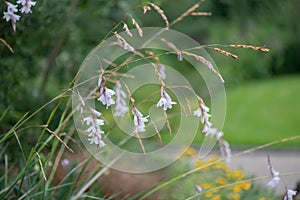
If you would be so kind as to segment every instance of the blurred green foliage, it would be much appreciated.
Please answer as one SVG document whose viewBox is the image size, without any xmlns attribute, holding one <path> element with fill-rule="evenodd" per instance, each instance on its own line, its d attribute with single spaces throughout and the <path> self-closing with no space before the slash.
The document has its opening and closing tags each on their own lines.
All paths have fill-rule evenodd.
<svg viewBox="0 0 300 200">
<path fill-rule="evenodd" d="M 64 1 L 52 0 L 50 1 L 38 1 L 35 7 L 32 8 L 32 14 L 21 15 L 21 19 L 17 23 L 17 31 L 14 33 L 10 24 L 0 17 L 0 38 L 3 38 L 13 49 L 15 53 L 11 53 L 7 47 L 0 43 L 0 113 L 2 114 L 8 108 L 8 112 L 3 116 L 0 122 L 0 126 L 1 138 L 27 111 L 31 114 L 46 103 L 66 89 L 74 77 L 81 63 L 90 50 L 96 46 L 116 23 L 120 21 L 125 12 L 138 2 L 127 3 L 118 0 L 112 1 L 82 0 L 70 0 Z M 42 112 L 38 112 L 36 116 L 26 123 L 25 128 L 19 136 L 19 140 L 28 147 L 33 147 L 41 133 L 40 125 L 47 124 L 50 129 L 56 128 L 59 122 L 66 105 L 66 99 L 60 102 L 56 102 L 47 106 Z M 10 158 L 18 159 L 21 156 L 18 150 L 13 149 L 18 145 L 17 140 L 14 138 L 5 143 L 1 148 L 6 148 Z M 49 125 L 47 122 L 52 113 L 56 108 L 58 106 L 54 116 Z M 6 10 L 5 4 L 1 2 L 0 7 L 1 12 Z M 25 154 L 29 152 L 31 148 L 24 148 Z M 45 138 L 50 135 L 46 134 Z"/>
<path fill-rule="evenodd" d="M 1 125 L 1 130 L 5 131 L 9 129 L 5 124 L 13 124 L 25 112 L 30 111 L 32 112 L 60 93 L 71 82 L 84 58 L 92 48 L 98 44 L 109 31 L 122 17 L 126 10 L 134 6 L 123 1 L 100 1 L 90 0 L 80 1 L 76 0 L 60 1 L 55 0 L 38 2 L 36 6 L 32 8 L 33 14 L 23 15 L 21 20 L 17 22 L 17 32 L 13 33 L 10 23 L 6 23 L 1 17 L 0 30 L 1 30 L 0 37 L 6 40 L 7 43 L 11 45 L 14 50 L 13 55 L 4 45 L 0 44 L 0 53 L 1 57 L 0 68 L 0 114 L 10 105 L 11 109 Z M 52 108 L 48 108 L 41 117 L 42 121 L 46 120 Z M 4 10 L 5 6 L 1 4 L 0 10 Z"/>
<path fill-rule="evenodd" d="M 289 0 L 284 2 L 280 1 L 264 1 L 252 0 L 248 1 L 244 0 L 239 1 L 221 0 L 210 1 L 212 8 L 212 12 L 216 14 L 211 18 L 223 18 L 216 23 L 212 23 L 212 32 L 210 32 L 210 43 L 240 43 L 258 45 L 266 45 L 271 51 L 265 55 L 259 54 L 255 52 L 248 52 L 239 50 L 237 53 L 240 57 L 239 61 L 230 63 L 226 62 L 224 66 L 220 66 L 221 62 L 219 62 L 220 69 L 224 71 L 231 82 L 235 82 L 257 78 L 264 78 L 283 74 L 300 72 L 300 65 L 298 57 L 300 56 L 299 51 L 296 50 L 299 45 L 298 35 L 300 35 L 300 27 L 295 19 L 299 18 L 300 1 Z"/>
</svg>

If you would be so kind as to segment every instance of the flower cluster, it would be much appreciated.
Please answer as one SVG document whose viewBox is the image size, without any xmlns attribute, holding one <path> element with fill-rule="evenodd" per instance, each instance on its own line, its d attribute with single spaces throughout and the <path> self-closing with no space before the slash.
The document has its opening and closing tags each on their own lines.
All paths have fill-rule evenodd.
<svg viewBox="0 0 300 200">
<path fill-rule="evenodd" d="M 107 108 L 113 104 L 115 104 L 115 102 L 112 98 L 112 95 L 115 95 L 115 91 L 108 88 L 104 86 L 101 86 L 100 91 L 100 97 L 96 100 L 99 100 L 104 105 L 106 105 L 106 109 Z"/>
<path fill-rule="evenodd" d="M 104 134 L 104 131 L 101 130 L 100 126 L 104 125 L 104 120 L 98 118 L 101 116 L 101 113 L 95 110 L 96 109 L 89 108 L 89 114 L 86 118 L 84 115 L 84 108 L 86 105 L 86 103 L 78 91 L 77 93 L 78 97 L 78 101 L 79 101 L 77 106 L 76 109 L 77 110 L 79 111 L 82 122 L 86 124 L 88 127 L 85 131 L 87 134 L 88 132 L 88 140 L 90 143 L 91 144 L 95 144 L 100 148 L 105 146 L 105 144 L 102 139 L 102 135 Z"/>
<path fill-rule="evenodd" d="M 3 18 L 8 22 L 9 21 L 11 21 L 12 26 L 14 31 L 16 31 L 16 22 L 20 19 L 20 15 L 16 14 L 17 11 L 18 13 L 18 5 L 11 4 L 13 3 L 6 1 L 3 2 L 7 5 L 7 11 L 2 14 L 4 14 Z M 36 2 L 29 0 L 18 0 L 17 3 L 18 4 L 19 4 L 23 7 L 19 10 L 21 13 L 32 13 L 31 8 L 32 7 L 36 5 Z"/>
<path fill-rule="evenodd" d="M 175 101 L 174 103 L 168 94 L 165 90 L 163 86 L 161 88 L 161 98 L 157 104 L 157 107 L 162 107 L 163 105 L 163 109 L 166 111 L 169 108 L 170 109 L 173 107 L 171 106 L 177 103 Z"/>
<path fill-rule="evenodd" d="M 90 109 L 91 113 L 89 116 L 84 118 L 83 120 L 89 128 L 86 130 L 84 131 L 88 133 L 89 140 L 92 145 L 93 143 L 99 146 L 100 147 L 104 147 L 105 145 L 105 144 L 102 139 L 102 135 L 104 134 L 104 131 L 101 130 L 100 126 L 104 125 L 104 120 L 100 119 L 97 118 L 100 117 L 101 113 L 93 109 Z"/>
<path fill-rule="evenodd" d="M 137 109 L 133 104 L 132 109 L 132 113 L 134 116 L 134 121 L 135 131 L 136 133 L 145 131 L 145 122 L 148 122 L 148 119 L 146 119 L 150 116 L 143 117 L 142 113 L 141 112 L 137 110 Z"/>
<path fill-rule="evenodd" d="M 90 108 L 89 111 L 90 114 L 86 117 L 84 117 L 84 108 L 86 104 L 79 92 L 78 93 L 78 100 L 79 100 L 78 104 L 76 108 L 79 112 L 82 120 L 88 127 L 89 128 L 84 131 L 88 133 L 88 139 L 90 142 L 90 144 L 95 144 L 100 147 L 100 148 L 105 146 L 105 144 L 102 139 L 102 134 L 103 136 L 105 131 L 101 130 L 100 126 L 104 125 L 104 120 L 100 119 L 101 113 L 97 111 L 94 109 Z M 100 96 L 96 99 L 99 101 L 104 105 L 106 106 L 106 109 L 113 104 L 115 104 L 115 102 L 112 98 L 112 96 L 116 94 L 114 90 L 110 89 L 105 86 L 105 80 L 102 72 L 98 80 L 97 85 L 100 89 Z M 117 102 L 118 104 L 116 110 L 116 115 L 120 115 L 121 116 L 124 114 L 125 110 L 124 111 L 124 106 L 126 106 L 126 102 L 121 98 L 126 98 L 126 94 L 122 91 L 121 90 L 120 86 L 117 82 Z M 127 112 L 128 108 L 126 111 Z"/>
<path fill-rule="evenodd" d="M 223 132 L 215 128 L 212 128 L 212 124 L 209 120 L 209 119 L 211 116 L 209 113 L 209 108 L 205 105 L 203 100 L 199 97 L 198 98 L 200 105 L 198 109 L 193 112 L 195 117 L 196 116 L 199 117 L 201 122 L 203 125 L 202 133 L 204 133 L 206 137 L 207 136 L 211 137 L 215 137 L 218 142 L 220 147 L 220 151 L 223 157 L 224 156 L 226 159 L 228 163 L 231 157 L 231 151 L 230 146 L 228 142 L 222 138 L 224 134 Z"/>
<path fill-rule="evenodd" d="M 207 112 L 209 112 L 209 108 L 205 105 L 202 99 L 199 99 L 200 103 L 200 107 L 196 110 L 194 112 L 194 116 L 195 116 L 199 117 L 201 122 L 203 125 L 204 126 L 202 131 L 203 133 L 207 133 L 211 128 L 212 124 L 209 120 L 209 118 L 212 116 Z"/>
<path fill-rule="evenodd" d="M 32 13 L 31 8 L 32 7 L 36 5 L 36 2 L 29 0 L 18 0 L 17 3 L 22 5 L 21 12 L 22 13 Z"/>
<path fill-rule="evenodd" d="M 101 102 L 102 102 L 103 105 L 106 105 L 106 109 L 113 104 L 115 104 L 115 102 L 112 98 L 112 95 L 115 95 L 115 91 L 110 89 L 106 87 L 105 88 L 105 83 L 102 81 L 103 79 L 101 75 L 98 81 L 98 87 L 100 87 L 100 96 L 97 100 Z"/>
<path fill-rule="evenodd" d="M 286 188 L 286 192 L 284 197 L 283 200 L 293 200 L 293 196 L 297 194 L 297 191 L 291 190 Z"/>
</svg>

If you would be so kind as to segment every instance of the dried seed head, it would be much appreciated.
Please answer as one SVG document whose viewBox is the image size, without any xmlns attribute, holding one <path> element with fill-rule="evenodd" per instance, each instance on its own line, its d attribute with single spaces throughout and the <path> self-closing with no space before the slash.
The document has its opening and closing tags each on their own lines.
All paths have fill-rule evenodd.
<svg viewBox="0 0 300 200">
<path fill-rule="evenodd" d="M 213 14 L 210 12 L 192 12 L 191 15 L 194 16 L 210 16 Z"/>
<path fill-rule="evenodd" d="M 134 47 L 132 47 L 129 43 L 128 45 L 127 41 L 116 32 L 114 32 L 114 33 L 117 38 L 117 44 L 126 50 L 133 52 L 135 51 Z"/>
<path fill-rule="evenodd" d="M 161 42 L 162 40 L 165 44 L 166 43 L 167 46 L 171 48 L 176 52 L 178 61 L 182 61 L 183 60 L 182 53 L 174 44 L 170 42 L 163 38 L 161 38 Z"/>
<path fill-rule="evenodd" d="M 177 52 L 175 53 L 179 52 L 179 50 L 173 43 L 168 41 L 164 38 L 161 38 L 161 41 L 165 43 L 167 46 L 171 48 L 175 51 Z"/>
<path fill-rule="evenodd" d="M 182 51 L 182 55 L 183 54 L 194 57 L 197 60 L 201 62 L 210 69 L 213 73 L 217 75 L 222 83 L 224 83 L 225 82 L 222 76 L 219 72 L 216 71 L 211 62 L 207 60 L 203 57 L 195 54 L 184 51 Z"/>
<path fill-rule="evenodd" d="M 191 7 L 183 13 L 176 19 L 172 22 L 172 25 L 177 23 L 182 20 L 196 9 L 199 7 L 199 3 L 197 3 Z"/>
<path fill-rule="evenodd" d="M 134 35 L 130 32 L 130 31 L 126 23 L 124 21 L 124 25 L 123 28 L 127 34 L 131 37 Z"/>
<path fill-rule="evenodd" d="M 241 48 L 250 49 L 257 50 L 265 52 L 267 52 L 271 50 L 269 49 L 264 46 L 259 46 L 245 45 L 228 45 L 229 47 L 234 48 Z"/>
<path fill-rule="evenodd" d="M 12 52 L 10 53 L 14 53 L 14 50 L 13 49 L 4 39 L 0 38 L 0 42 L 1 42 Z"/>
<path fill-rule="evenodd" d="M 238 58 L 238 56 L 229 52 L 222 50 L 218 48 L 211 48 L 214 50 L 220 53 L 233 58 L 236 59 Z"/>
<path fill-rule="evenodd" d="M 143 9 L 143 14 L 145 14 L 152 9 L 151 8 L 150 6 L 144 6 Z"/>
<path fill-rule="evenodd" d="M 166 28 L 169 28 L 169 22 L 165 14 L 164 13 L 164 12 L 161 8 L 156 5 L 152 3 L 149 4 L 156 10 L 159 15 L 160 13 L 160 15 L 164 21 L 166 25 Z"/>
<path fill-rule="evenodd" d="M 133 25 L 135 25 L 136 29 L 137 29 L 140 36 L 143 37 L 143 32 L 139 25 L 133 17 L 131 15 Z"/>
</svg>

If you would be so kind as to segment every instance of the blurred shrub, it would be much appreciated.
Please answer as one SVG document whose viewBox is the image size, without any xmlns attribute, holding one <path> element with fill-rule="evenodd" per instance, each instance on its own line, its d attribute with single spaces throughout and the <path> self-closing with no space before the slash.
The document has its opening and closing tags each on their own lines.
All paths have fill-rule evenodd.
<svg viewBox="0 0 300 200">
<path fill-rule="evenodd" d="M 60 93 L 64 89 L 67 87 L 75 75 L 81 63 L 89 51 L 98 44 L 114 25 L 121 19 L 123 14 L 137 3 L 135 0 L 130 3 L 126 3 L 122 0 L 106 1 L 86 0 L 82 1 L 74 0 L 60 1 L 56 0 L 37 2 L 36 6 L 32 8 L 32 14 L 22 15 L 21 19 L 17 23 L 17 30 L 14 34 L 10 24 L 5 21 L 1 16 L 0 21 L 0 38 L 2 38 L 14 49 L 14 53 L 10 52 L 7 47 L 0 43 L 0 53 L 1 57 L 0 66 L 0 114 L 9 106 L 12 107 L 0 125 L 1 132 L 7 131 L 24 113 L 28 111 L 32 112 Z M 41 113 L 39 117 L 40 121 L 45 121 L 49 115 L 52 108 L 46 108 L 45 112 Z M 3 11 L 6 9 L 4 2 L 0 6 L 0 10 Z"/>
<path fill-rule="evenodd" d="M 245 181 L 249 179 L 244 172 L 238 169 L 233 171 L 225 162 L 217 162 L 220 158 L 214 156 L 203 160 L 197 159 L 197 154 L 196 150 L 192 148 L 188 148 L 183 155 L 171 168 L 169 172 L 171 177 L 173 177 L 177 174 L 182 174 L 190 170 L 197 168 L 202 168 L 197 172 L 192 174 L 171 185 L 162 192 L 161 199 L 185 199 L 196 194 L 195 185 L 199 185 L 203 189 L 201 193 L 200 199 L 209 199 L 213 200 L 224 199 L 231 199 L 236 200 L 243 199 L 276 199 L 276 196 L 266 189 L 250 181 Z"/>
<path fill-rule="evenodd" d="M 102 1 L 92 0 L 70 0 L 64 1 L 52 0 L 50 1 L 37 1 L 37 5 L 32 8 L 32 14 L 22 15 L 20 21 L 17 22 L 17 29 L 14 33 L 10 23 L 0 17 L 0 38 L 3 38 L 13 49 L 15 53 L 11 53 L 7 47 L 0 42 L 0 116 L 9 108 L 7 113 L 1 117 L 0 126 L 1 137 L 27 112 L 32 113 L 66 89 L 74 77 L 81 63 L 89 51 L 97 45 L 112 28 L 115 24 L 119 22 L 125 12 L 132 8 L 138 1 L 133 1 L 127 4 L 125 0 Z M 46 123 L 52 112 L 58 104 L 58 102 L 48 106 L 35 117 L 26 124 L 22 134 L 19 134 L 19 140 L 27 147 L 32 147 L 41 133 L 41 129 L 35 125 L 47 124 Z M 8 147 L 9 157 L 17 160 L 22 155 L 15 149 L 18 144 L 16 139 L 12 139 L 7 141 L 1 148 Z M 49 125 L 50 129 L 56 127 L 60 120 L 63 111 L 66 105 L 63 99 Z M 0 5 L 0 12 L 7 10 L 3 1 Z M 24 151 L 30 151 L 30 148 L 24 148 Z"/>
<path fill-rule="evenodd" d="M 265 45 L 272 50 L 265 54 L 239 49 L 240 50 L 224 49 L 237 54 L 240 59 L 234 60 L 214 52 L 210 52 L 218 67 L 225 77 L 227 85 L 234 85 L 251 79 L 266 78 L 283 74 L 296 73 L 300 73 L 299 52 L 297 49 L 299 45 L 300 26 L 296 19 L 300 17 L 299 8 L 300 10 L 300 1 L 288 0 L 284 2 L 278 0 L 270 1 L 248 0 L 233 1 L 229 0 L 213 0 L 202 3 L 198 10 L 201 11 L 208 11 L 212 12 L 212 16 L 208 17 L 187 17 L 188 22 L 176 25 L 173 28 L 189 35 L 196 39 L 201 44 L 250 44 L 260 46 Z M 163 3 L 168 9 L 168 15 L 175 18 L 178 8 L 178 4 L 172 4 L 168 2 Z M 183 8 L 189 6 L 192 2 L 186 1 L 179 5 Z"/>
<path fill-rule="evenodd" d="M 299 53 L 297 49 L 299 46 L 300 25 L 295 19 L 300 17 L 299 8 L 300 10 L 300 2 L 291 0 L 283 2 L 278 0 L 273 1 L 243 0 L 239 1 L 221 0 L 214 0 L 208 2 L 207 8 L 213 11 L 212 21 L 210 25 L 210 30 L 207 36 L 209 43 L 219 43 L 223 44 L 234 43 L 238 43 L 258 45 L 265 45 L 272 50 L 265 55 L 258 54 L 251 52 L 239 50 L 238 52 L 234 51 L 240 56 L 237 62 L 224 58 L 220 58 L 216 60 L 221 71 L 224 71 L 225 77 L 230 82 L 236 83 L 242 81 L 251 79 L 264 78 L 276 75 L 300 72 Z"/>
</svg>

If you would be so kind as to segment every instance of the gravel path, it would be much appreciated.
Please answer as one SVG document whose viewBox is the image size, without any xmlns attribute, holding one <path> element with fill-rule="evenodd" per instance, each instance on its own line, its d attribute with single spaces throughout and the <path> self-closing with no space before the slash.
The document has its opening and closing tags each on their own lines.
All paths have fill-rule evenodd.
<svg viewBox="0 0 300 200">
<path fill-rule="evenodd" d="M 293 190 L 296 186 L 297 182 L 300 182 L 300 147 L 299 149 L 287 150 L 288 149 L 268 150 L 262 150 L 243 155 L 239 157 L 236 157 L 231 160 L 229 164 L 233 169 L 239 168 L 251 176 L 259 177 L 263 176 L 270 175 L 267 166 L 267 155 L 270 155 L 272 165 L 275 170 L 280 172 L 281 174 L 289 172 L 295 172 L 295 174 L 286 176 L 282 176 L 280 182 L 275 189 L 276 194 L 283 194 L 285 191 L 285 186 Z M 265 185 L 269 180 L 262 180 L 257 182 Z M 236 153 L 241 152 L 241 150 L 233 150 L 233 155 Z"/>
</svg>

